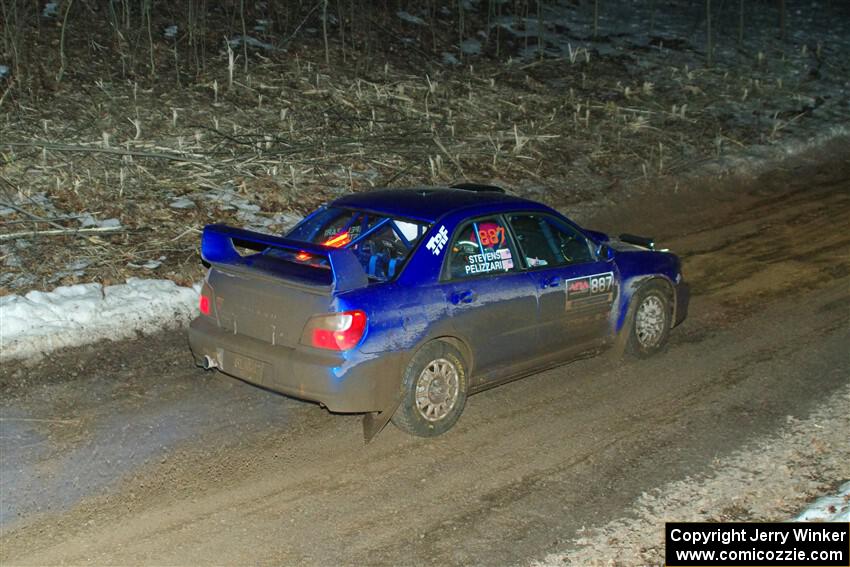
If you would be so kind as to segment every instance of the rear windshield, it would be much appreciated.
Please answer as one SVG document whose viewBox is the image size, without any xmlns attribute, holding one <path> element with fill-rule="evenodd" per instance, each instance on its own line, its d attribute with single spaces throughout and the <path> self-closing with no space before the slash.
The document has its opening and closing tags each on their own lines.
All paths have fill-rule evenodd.
<svg viewBox="0 0 850 567">
<path fill-rule="evenodd" d="M 392 279 L 398 273 L 411 252 L 428 228 L 425 223 L 387 216 L 369 212 L 342 208 L 324 208 L 306 218 L 287 234 L 286 238 L 300 241 L 347 248 L 353 251 L 370 278 L 381 281 Z M 279 250 L 273 254 L 285 256 L 287 260 L 318 266 L 326 266 L 327 258 L 313 257 L 308 254 Z"/>
</svg>

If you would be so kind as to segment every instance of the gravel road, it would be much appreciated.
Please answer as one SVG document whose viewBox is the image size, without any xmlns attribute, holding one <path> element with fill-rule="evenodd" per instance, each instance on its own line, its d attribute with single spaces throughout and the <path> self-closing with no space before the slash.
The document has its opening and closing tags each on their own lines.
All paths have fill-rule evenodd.
<svg viewBox="0 0 850 567">
<path fill-rule="evenodd" d="M 0 564 L 212 564 L 418 565 L 521 564 L 562 550 L 581 528 L 617 520 L 641 494 L 703 470 L 751 441 L 775 431 L 792 416 L 801 420 L 850 381 L 850 156 L 845 147 L 790 161 L 751 180 L 727 179 L 680 191 L 662 203 L 650 190 L 622 197 L 615 210 L 590 220 L 593 227 L 655 234 L 661 244 L 680 253 L 694 294 L 689 319 L 672 333 L 669 350 L 649 361 L 613 361 L 606 357 L 577 362 L 474 396 L 457 426 L 446 436 L 430 440 L 411 438 L 388 426 L 371 445 L 363 445 L 359 417 L 330 414 L 318 406 L 290 399 L 193 367 L 183 334 L 173 333 L 67 351 L 30 366 L 6 365 L 0 370 L 0 530 Z"/>
</svg>

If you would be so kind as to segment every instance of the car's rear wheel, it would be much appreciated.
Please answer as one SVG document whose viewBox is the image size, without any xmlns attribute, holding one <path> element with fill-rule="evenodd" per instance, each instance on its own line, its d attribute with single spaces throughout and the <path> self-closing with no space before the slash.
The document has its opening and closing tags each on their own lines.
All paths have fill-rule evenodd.
<svg viewBox="0 0 850 567">
<path fill-rule="evenodd" d="M 430 437 L 439 435 L 450 429 L 456 422 L 462 413 L 467 396 L 468 380 L 466 365 L 460 352 L 450 344 L 440 341 L 434 341 L 421 348 L 406 367 L 402 380 L 403 396 L 401 403 L 392 418 L 394 425 L 407 432 L 417 436 Z"/>
<path fill-rule="evenodd" d="M 639 290 L 634 299 L 635 303 L 635 308 L 629 331 L 630 332 L 627 349 L 630 353 L 639 357 L 648 357 L 663 349 L 668 339 L 672 321 L 672 311 L 670 299 L 666 289 L 661 284 L 649 283 Z"/>
</svg>

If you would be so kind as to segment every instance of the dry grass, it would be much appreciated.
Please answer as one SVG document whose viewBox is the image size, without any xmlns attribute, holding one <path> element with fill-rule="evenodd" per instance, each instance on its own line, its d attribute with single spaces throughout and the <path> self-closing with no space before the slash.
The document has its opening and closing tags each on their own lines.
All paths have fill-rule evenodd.
<svg viewBox="0 0 850 567">
<path fill-rule="evenodd" d="M 91 279 L 111 284 L 130 276 L 167 277 L 183 284 L 198 279 L 202 271 L 197 253 L 198 233 L 207 222 L 228 222 L 278 231 L 300 214 L 337 195 L 376 187 L 447 183 L 468 179 L 496 183 L 561 207 L 614 194 L 616 188 L 693 170 L 702 162 L 748 146 L 806 133 L 818 123 L 811 116 L 816 103 L 813 85 L 787 79 L 806 70 L 814 55 L 800 51 L 773 67 L 767 62 L 699 69 L 677 64 L 678 52 L 668 49 L 615 57 L 591 56 L 586 48 L 569 46 L 574 57 L 528 63 L 480 58 L 459 67 L 414 64 L 402 51 L 379 65 L 361 65 L 367 54 L 333 52 L 328 66 L 320 44 L 299 52 L 253 53 L 249 66 L 223 42 L 219 54 L 210 54 L 206 74 L 192 84 L 165 77 L 148 85 L 107 76 L 93 77 L 69 69 L 59 90 L 32 101 L 5 100 L 0 125 L 0 206 L 14 204 L 18 210 L 0 217 L 0 234 L 42 233 L 0 240 L 0 262 L 5 262 L 0 294 Z M 122 228 L 100 233 L 68 234 L 87 213 L 98 219 L 118 218 Z M 80 259 L 88 262 L 83 274 L 54 275 Z M 189 209 L 168 206 L 178 198 L 190 199 Z M 160 263 L 156 268 L 139 267 L 153 260 Z M 234 197 L 244 206 L 232 207 Z"/>
</svg>

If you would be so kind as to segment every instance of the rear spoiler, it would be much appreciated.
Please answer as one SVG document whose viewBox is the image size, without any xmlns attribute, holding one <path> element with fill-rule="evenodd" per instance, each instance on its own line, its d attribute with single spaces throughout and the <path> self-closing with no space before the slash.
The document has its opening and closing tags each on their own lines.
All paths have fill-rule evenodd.
<svg viewBox="0 0 850 567">
<path fill-rule="evenodd" d="M 293 240 L 218 224 L 206 226 L 203 231 L 201 247 L 201 256 L 207 263 L 222 265 L 245 265 L 245 259 L 236 249 L 234 242 L 251 249 L 262 250 L 269 247 L 307 253 L 316 256 L 326 257 L 332 273 L 334 292 L 342 292 L 366 286 L 368 282 L 368 277 L 362 266 L 352 251 L 345 248 L 335 248 L 317 244 Z"/>
</svg>

